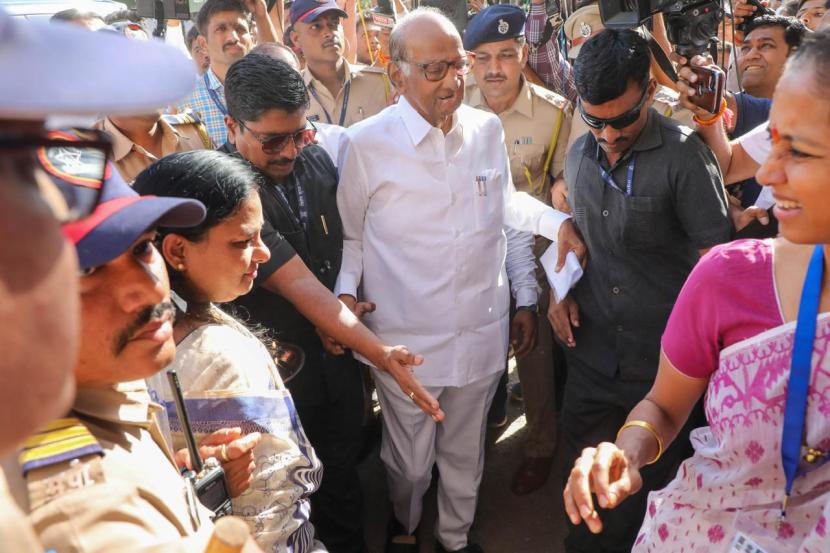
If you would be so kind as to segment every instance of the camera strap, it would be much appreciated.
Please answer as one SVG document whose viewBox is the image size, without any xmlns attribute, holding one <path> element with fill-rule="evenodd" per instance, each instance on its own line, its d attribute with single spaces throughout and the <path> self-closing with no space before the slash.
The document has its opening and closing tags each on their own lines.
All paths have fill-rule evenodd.
<svg viewBox="0 0 830 553">
<path fill-rule="evenodd" d="M 647 41 L 648 46 L 655 60 L 663 72 L 674 82 L 678 82 L 678 76 L 671 62 L 665 52 L 656 40 L 644 25 L 640 29 Z"/>
</svg>

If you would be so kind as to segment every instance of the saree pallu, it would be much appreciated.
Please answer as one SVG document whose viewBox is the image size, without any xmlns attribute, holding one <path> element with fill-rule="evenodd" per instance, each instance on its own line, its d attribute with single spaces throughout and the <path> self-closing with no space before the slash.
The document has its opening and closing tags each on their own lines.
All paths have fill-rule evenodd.
<svg viewBox="0 0 830 553">
<path fill-rule="evenodd" d="M 243 433 L 262 432 L 262 440 L 254 449 L 255 468 L 251 487 L 232 501 L 233 513 L 246 521 L 261 548 L 268 553 L 307 553 L 326 550 L 313 537 L 313 527 L 309 521 L 310 507 L 308 496 L 319 487 L 322 476 L 322 466 L 302 428 L 290 394 L 286 389 L 266 391 L 208 391 L 185 394 L 185 403 L 193 432 L 198 442 L 207 435 L 222 428 L 241 427 Z M 161 402 L 165 408 L 173 443 L 177 450 L 186 446 L 173 400 L 166 393 Z"/>
<path fill-rule="evenodd" d="M 696 453 L 681 465 L 677 476 L 665 489 L 649 494 L 647 513 L 633 552 L 724 553 L 729 551 L 740 532 L 768 553 L 817 553 L 830 551 L 828 520 L 830 516 L 830 462 L 815 469 L 802 460 L 784 521 L 779 519 L 785 484 L 781 455 L 781 440 L 795 326 L 793 321 L 732 345 L 721 351 L 718 368 L 711 376 L 705 398 L 705 407 L 708 426 L 694 430 L 690 437 Z M 824 314 L 819 317 L 813 355 L 805 425 L 806 444 L 827 451 L 830 444 L 830 315 Z"/>
</svg>

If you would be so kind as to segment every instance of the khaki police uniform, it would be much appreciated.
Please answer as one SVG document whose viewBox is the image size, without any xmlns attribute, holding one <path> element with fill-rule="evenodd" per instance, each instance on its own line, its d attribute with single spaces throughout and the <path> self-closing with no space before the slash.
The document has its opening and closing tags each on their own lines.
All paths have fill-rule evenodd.
<svg viewBox="0 0 830 553">
<path fill-rule="evenodd" d="M 12 497 L 5 478 L 4 474 L 0 471 L 0 542 L 4 551 L 19 553 L 42 553 L 46 550 L 38 541 L 31 525 Z"/>
<path fill-rule="evenodd" d="M 19 457 L 20 466 L 28 487 L 30 519 L 45 549 L 53 549 L 58 553 L 78 553 L 128 551 L 144 548 L 168 551 L 203 551 L 212 531 L 211 513 L 196 500 L 191 488 L 181 476 L 155 420 L 155 413 L 162 408 L 151 402 L 143 382 L 133 382 L 106 389 L 79 389 L 70 418 L 60 419 L 26 441 Z"/>
<path fill-rule="evenodd" d="M 174 153 L 200 149 L 213 149 L 213 145 L 205 127 L 195 114 L 188 113 L 179 114 L 165 114 L 161 116 L 159 123 L 162 134 L 162 157 Z M 113 158 L 120 174 L 126 182 L 131 183 L 139 173 L 159 159 L 151 153 L 133 142 L 116 127 L 108 117 L 97 122 L 95 127 L 106 132 L 111 135 L 113 142 Z"/>
<path fill-rule="evenodd" d="M 348 127 L 353 124 L 376 114 L 389 105 L 394 89 L 386 76 L 385 69 L 370 66 L 352 65 L 343 59 L 345 75 L 344 85 L 335 98 L 323 84 L 312 75 L 307 66 L 302 73 L 304 81 L 309 90 L 310 106 L 307 114 L 308 120 Z"/>
<path fill-rule="evenodd" d="M 675 120 L 682 125 L 694 129 L 695 127 L 693 120 L 694 113 L 680 105 L 679 100 L 679 94 L 675 91 L 665 86 L 659 85 L 658 86 L 652 107 L 660 114 Z M 589 132 L 589 128 L 582 118 L 578 114 L 573 118 L 573 122 L 570 133 L 568 148 L 581 136 Z"/>
<path fill-rule="evenodd" d="M 518 190 L 527 192 L 546 204 L 551 205 L 550 190 L 552 177 L 563 172 L 574 110 L 566 99 L 542 87 L 529 83 L 523 79 L 519 95 L 512 106 L 498 115 L 504 128 L 506 145 L 514 184 Z M 516 361 L 521 383 L 528 429 L 525 451 L 527 457 L 552 457 L 556 444 L 555 391 L 553 369 L 553 332 L 546 316 L 549 299 L 549 286 L 543 270 L 537 264 L 537 277 L 540 287 L 537 344 L 533 351 Z M 465 101 L 474 107 L 491 112 L 479 87 L 473 82 L 466 88 Z M 537 260 L 552 243 L 543 237 L 537 237 L 534 248 Z"/>
</svg>

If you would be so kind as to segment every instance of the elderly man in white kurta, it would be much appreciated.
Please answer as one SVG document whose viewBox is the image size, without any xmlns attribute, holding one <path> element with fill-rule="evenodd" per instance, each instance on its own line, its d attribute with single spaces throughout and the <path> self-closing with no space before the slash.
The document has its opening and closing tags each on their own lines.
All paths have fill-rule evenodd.
<svg viewBox="0 0 830 553">
<path fill-rule="evenodd" d="M 375 303 L 378 308 L 364 318 L 366 323 L 387 343 L 406 343 L 425 357 L 416 374 L 425 387 L 439 400 L 447 418 L 437 425 L 384 373 L 373 371 L 384 416 L 384 432 L 381 456 L 386 466 L 395 518 L 386 551 L 417 551 L 414 539 L 406 540 L 420 522 L 422 497 L 430 484 L 433 462 L 439 467 L 437 540 L 439 551 L 481 551 L 468 541 L 482 470 L 486 415 L 508 351 L 509 288 L 505 271 L 505 226 L 546 236 L 559 243 L 560 264 L 570 249 L 584 257 L 584 247 L 567 216 L 514 189 L 501 125 L 497 117 L 461 104 L 469 61 L 453 24 L 437 12 L 419 9 L 404 17 L 392 33 L 390 76 L 401 96 L 397 104 L 350 128 L 342 141 L 338 203 L 345 236 L 342 267 L 335 290 L 352 307 L 357 299 Z"/>
</svg>

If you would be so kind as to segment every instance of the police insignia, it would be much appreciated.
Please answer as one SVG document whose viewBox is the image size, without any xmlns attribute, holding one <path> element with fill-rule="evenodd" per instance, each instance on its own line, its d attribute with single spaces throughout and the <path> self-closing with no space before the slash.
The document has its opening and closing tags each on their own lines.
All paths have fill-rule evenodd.
<svg viewBox="0 0 830 553">
<path fill-rule="evenodd" d="M 503 19 L 499 19 L 499 21 L 497 29 L 499 33 L 503 35 L 506 34 L 509 30 L 509 24 Z"/>
<path fill-rule="evenodd" d="M 103 455 L 103 450 L 98 442 L 85 425 L 77 418 L 56 419 L 44 429 L 26 440 L 19 454 L 18 460 L 24 475 L 31 470 L 72 460 L 88 455 Z"/>
<path fill-rule="evenodd" d="M 580 34 L 581 36 L 586 38 L 590 36 L 592 34 L 592 30 L 591 26 L 584 21 L 580 22 Z"/>
</svg>

